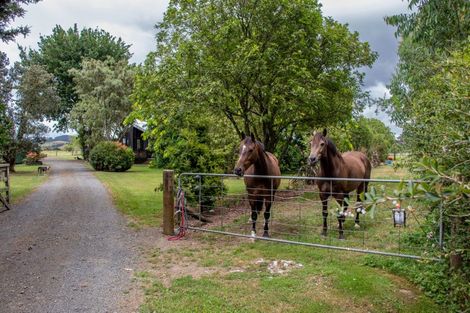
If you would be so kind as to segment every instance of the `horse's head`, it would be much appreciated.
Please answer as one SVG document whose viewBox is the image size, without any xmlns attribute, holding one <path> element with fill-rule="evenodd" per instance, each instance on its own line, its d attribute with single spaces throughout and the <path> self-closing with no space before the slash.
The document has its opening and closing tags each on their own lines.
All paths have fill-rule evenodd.
<svg viewBox="0 0 470 313">
<path fill-rule="evenodd" d="M 328 140 L 326 139 L 327 131 L 325 128 L 322 133 L 318 132 L 314 132 L 312 136 L 312 138 L 310 142 L 310 147 L 311 149 L 310 154 L 308 158 L 308 162 L 311 166 L 312 165 L 316 164 L 322 157 L 326 155 L 327 151 L 327 148 Z"/>
<path fill-rule="evenodd" d="M 245 172 L 251 165 L 257 161 L 259 154 L 259 149 L 262 149 L 262 145 L 258 142 L 256 140 L 253 134 L 249 136 L 242 135 L 243 138 L 240 144 L 239 154 L 239 158 L 235 166 L 234 170 L 234 174 L 239 176 L 243 176 Z"/>
</svg>

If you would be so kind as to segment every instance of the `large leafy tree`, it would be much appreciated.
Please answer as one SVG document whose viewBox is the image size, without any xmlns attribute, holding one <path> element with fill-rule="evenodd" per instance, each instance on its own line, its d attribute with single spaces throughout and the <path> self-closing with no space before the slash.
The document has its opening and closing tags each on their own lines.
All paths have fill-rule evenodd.
<svg viewBox="0 0 470 313">
<path fill-rule="evenodd" d="M 51 35 L 45 36 L 41 36 L 38 45 L 38 50 L 29 52 L 29 57 L 32 63 L 44 66 L 49 73 L 53 74 L 58 84 L 58 89 L 61 100 L 60 105 L 56 111 L 49 117 L 58 121 L 58 130 L 66 130 L 69 126 L 69 116 L 72 109 L 79 100 L 78 96 L 75 90 L 75 83 L 73 79 L 73 74 L 69 71 L 72 69 L 80 69 L 83 60 L 87 58 L 103 61 L 110 57 L 116 60 L 128 60 L 131 55 L 129 51 L 129 45 L 125 44 L 120 38 L 116 38 L 104 30 L 87 28 L 79 30 L 76 24 L 74 26 L 66 30 L 60 26 L 56 26 L 53 30 Z"/>
<path fill-rule="evenodd" d="M 127 129 L 124 125 L 124 120 L 131 111 L 132 107 L 129 97 L 132 92 L 134 77 L 134 69 L 128 65 L 127 60 L 122 60 L 116 61 L 109 57 L 106 61 L 102 61 L 91 59 L 85 59 L 81 65 L 81 69 L 74 69 L 70 70 L 75 84 L 75 90 L 79 98 L 78 103 L 72 108 L 71 115 L 71 126 L 82 133 L 86 133 L 89 135 L 82 138 L 81 144 L 87 152 L 100 141 L 107 140 L 120 140 Z"/>
<path fill-rule="evenodd" d="M 295 134 L 316 126 L 331 125 L 350 118 L 353 111 L 363 98 L 360 88 L 363 76 L 356 68 L 371 65 L 376 57 L 367 43 L 360 42 L 357 33 L 351 33 L 347 27 L 329 18 L 323 18 L 318 3 L 312 0 L 239 1 L 231 0 L 202 0 L 196 1 L 172 0 L 163 21 L 157 25 L 157 50 L 147 58 L 145 76 L 157 89 L 150 101 L 137 102 L 136 108 L 147 115 L 148 120 L 162 118 L 160 112 L 175 110 L 179 112 L 207 112 L 218 119 L 224 119 L 236 134 L 252 132 L 265 143 L 266 149 L 273 151 L 281 140 L 293 140 Z M 142 90 L 136 89 L 136 95 L 142 94 Z"/>
<path fill-rule="evenodd" d="M 408 8 L 413 12 L 386 17 L 386 23 L 397 27 L 396 34 L 410 40 L 414 43 L 422 46 L 434 53 L 438 53 L 451 50 L 454 46 L 466 41 L 468 38 L 470 26 L 470 16 L 469 18 L 470 3 L 466 0 L 408 0 Z"/>
<path fill-rule="evenodd" d="M 470 2 L 463 0 L 409 0 L 409 8 L 415 11 L 411 13 L 386 18 L 389 24 L 397 26 L 397 34 L 403 38 L 399 48 L 400 60 L 390 86 L 392 97 L 387 104 L 392 112 L 392 116 L 399 126 L 403 127 L 403 138 L 413 156 L 418 159 L 424 156 L 430 156 L 437 159 L 450 167 L 456 161 L 452 156 L 457 156 L 461 153 L 449 153 L 450 149 L 457 146 L 453 143 L 467 140 L 465 134 L 468 121 L 468 98 L 464 91 L 468 89 L 468 56 L 470 29 Z M 467 170 L 464 163 L 462 170 Z"/>
<path fill-rule="evenodd" d="M 4 53 L 0 53 L 0 155 L 2 153 L 9 141 L 9 135 L 10 124 L 7 113 L 7 105 L 9 102 L 11 95 L 11 83 L 8 77 L 8 65 L 9 63 L 8 59 Z"/>
<path fill-rule="evenodd" d="M 393 16 L 386 19 L 388 23 L 397 26 L 397 34 L 403 38 L 399 48 L 400 60 L 390 86 L 392 96 L 388 104 L 394 119 L 403 129 L 403 138 L 413 160 L 421 160 L 416 167 L 430 179 L 430 183 L 419 186 L 429 201 L 437 201 L 444 211 L 444 233 L 446 244 L 446 253 L 452 256 L 453 264 L 461 263 L 461 268 L 457 271 L 449 271 L 445 264 L 435 267 L 418 276 L 420 283 L 439 300 L 449 305 L 450 311 L 465 311 L 469 306 L 470 253 L 468 225 L 470 214 L 469 189 L 470 165 L 470 138 L 467 131 L 470 127 L 469 103 L 470 51 L 470 2 L 463 0 L 409 0 L 409 8 L 415 11 L 408 14 Z M 430 219 L 435 218 L 431 210 Z"/>
<path fill-rule="evenodd" d="M 54 111 L 56 106 L 60 99 L 57 94 L 55 82 L 53 76 L 46 71 L 42 66 L 36 65 L 25 66 L 20 63 L 16 63 L 9 73 L 8 79 L 14 95 L 10 97 L 6 107 L 7 135 L 7 140 L 2 150 L 2 158 L 10 164 L 11 171 L 14 171 L 15 162 L 18 155 L 23 154 L 29 150 L 39 149 L 39 144 L 45 140 L 44 136 L 48 129 L 42 122 L 49 112 Z"/>
<path fill-rule="evenodd" d="M 351 150 L 362 151 L 366 153 L 370 159 L 376 162 L 381 162 L 385 160 L 389 152 L 391 152 L 396 140 L 391 130 L 379 119 L 361 116 L 351 120 L 340 127 L 336 127 L 331 130 L 330 134 L 340 151 L 342 152 Z"/>
<path fill-rule="evenodd" d="M 10 25 L 17 17 L 23 17 L 26 11 L 21 5 L 25 5 L 39 2 L 40 0 L 6 0 L 1 2 L 0 7 L 0 40 L 6 43 L 14 41 L 16 36 L 21 35 L 26 36 L 29 32 L 29 27 L 25 26 L 11 27 Z M 9 61 L 6 54 L 0 51 L 0 156 L 5 151 L 10 140 L 11 121 L 8 117 L 7 106 L 11 98 L 12 85 L 9 76 Z"/>
</svg>

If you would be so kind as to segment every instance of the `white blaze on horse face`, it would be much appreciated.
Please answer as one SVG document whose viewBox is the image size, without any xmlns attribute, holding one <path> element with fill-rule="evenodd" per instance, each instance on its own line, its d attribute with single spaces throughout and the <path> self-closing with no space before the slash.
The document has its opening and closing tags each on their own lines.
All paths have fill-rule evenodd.
<svg viewBox="0 0 470 313">
<path fill-rule="evenodd" d="M 242 149 L 240 153 L 239 158 L 237 162 L 237 167 L 239 164 L 240 166 L 242 162 L 242 158 L 247 148 L 245 144 L 244 146 L 243 144 Z"/>
<path fill-rule="evenodd" d="M 313 137 L 310 143 L 310 146 L 311 150 L 309 158 L 314 158 L 318 160 L 319 159 L 323 156 L 323 153 L 326 145 L 324 140 L 322 139 L 317 142 L 315 141 L 315 137 Z"/>
<path fill-rule="evenodd" d="M 243 145 L 242 148 L 239 158 L 239 163 L 245 153 L 246 149 L 247 149 L 246 145 Z"/>
</svg>

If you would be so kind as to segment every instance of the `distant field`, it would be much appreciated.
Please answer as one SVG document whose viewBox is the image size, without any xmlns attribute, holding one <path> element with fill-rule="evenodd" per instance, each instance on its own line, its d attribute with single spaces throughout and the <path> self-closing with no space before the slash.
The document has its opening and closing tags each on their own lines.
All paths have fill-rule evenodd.
<svg viewBox="0 0 470 313">
<path fill-rule="evenodd" d="M 48 157 L 64 160 L 73 160 L 77 158 L 77 156 L 81 158 L 83 158 L 82 157 L 81 153 L 76 151 L 75 153 L 70 152 L 61 150 L 44 150 L 43 153 L 47 154 Z"/>
</svg>

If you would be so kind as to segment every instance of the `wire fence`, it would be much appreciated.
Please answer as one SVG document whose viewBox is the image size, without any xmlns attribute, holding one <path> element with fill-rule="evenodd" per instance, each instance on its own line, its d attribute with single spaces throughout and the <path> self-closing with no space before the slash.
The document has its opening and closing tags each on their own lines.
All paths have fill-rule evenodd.
<svg viewBox="0 0 470 313">
<path fill-rule="evenodd" d="M 442 233 L 442 212 L 431 211 L 420 202 L 410 199 L 395 202 L 396 189 L 403 180 L 379 179 L 354 179 L 284 176 L 251 176 L 268 180 L 281 179 L 281 186 L 276 190 L 268 188 L 257 190 L 273 200 L 269 222 L 269 238 L 262 237 L 264 222 L 263 211 L 258 214 L 256 239 L 324 248 L 417 259 L 435 259 L 429 252 L 429 247 L 434 247 L 436 252 L 443 246 Z M 251 232 L 252 228 L 251 209 L 248 199 L 248 195 L 243 178 L 228 174 L 182 173 L 178 180 L 178 188 L 185 191 L 186 209 L 194 218 L 189 220 L 185 227 L 192 230 L 249 238 L 253 238 Z M 316 180 L 328 181 L 332 187 L 337 183 L 347 181 L 368 182 L 370 191 L 374 189 L 384 200 L 373 208 L 364 208 L 363 203 L 358 201 L 355 192 L 349 194 L 348 208 L 345 212 L 334 199 L 335 193 L 329 192 L 327 225 L 328 229 L 326 236 L 322 234 L 323 225 L 322 206 L 320 192 L 315 183 Z M 339 239 L 338 219 L 344 214 L 344 239 Z M 359 212 L 359 228 L 354 222 Z M 419 182 L 407 180 L 407 185 Z"/>
</svg>

